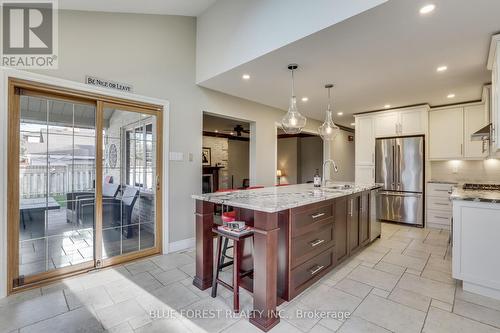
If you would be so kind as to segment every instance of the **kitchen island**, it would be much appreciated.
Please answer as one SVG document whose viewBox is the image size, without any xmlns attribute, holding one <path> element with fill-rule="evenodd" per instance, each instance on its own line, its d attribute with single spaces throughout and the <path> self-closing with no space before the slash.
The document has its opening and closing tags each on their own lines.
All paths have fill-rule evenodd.
<svg viewBox="0 0 500 333">
<path fill-rule="evenodd" d="M 192 195 L 196 202 L 195 224 L 196 246 L 196 273 L 193 284 L 203 291 L 211 286 L 212 282 L 214 257 L 212 228 L 214 224 L 214 208 L 216 204 L 233 207 L 236 212 L 237 220 L 244 221 L 254 228 L 253 240 L 246 239 L 241 250 L 242 263 L 239 269 L 246 270 L 253 268 L 253 280 L 249 277 L 242 280 L 242 286 L 253 292 L 254 310 L 249 322 L 266 332 L 280 322 L 275 308 L 281 302 L 290 300 L 302 292 L 341 262 L 370 242 L 370 213 L 373 209 L 374 190 L 380 187 L 376 184 L 331 183 L 328 187 L 314 188 L 312 184 L 304 184 L 198 195 Z"/>
<path fill-rule="evenodd" d="M 453 205 L 453 214 L 452 229 L 453 233 L 452 254 L 452 278 L 463 280 L 463 290 L 500 300 L 500 266 L 496 257 L 500 251 L 500 186 L 498 190 L 484 189 L 463 189 L 462 185 L 454 188 L 450 197 Z"/>
</svg>

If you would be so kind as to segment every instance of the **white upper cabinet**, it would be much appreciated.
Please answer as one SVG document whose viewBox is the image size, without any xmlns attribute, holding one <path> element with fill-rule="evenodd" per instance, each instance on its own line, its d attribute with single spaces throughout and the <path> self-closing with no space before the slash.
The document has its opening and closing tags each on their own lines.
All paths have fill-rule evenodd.
<svg viewBox="0 0 500 333">
<path fill-rule="evenodd" d="M 375 139 L 373 125 L 373 118 L 370 116 L 357 116 L 356 119 L 355 142 L 355 161 L 356 165 L 374 165 L 375 143 Z"/>
<path fill-rule="evenodd" d="M 429 112 L 429 158 L 434 160 L 462 159 L 464 153 L 463 149 L 464 135 L 463 107 L 458 107 L 454 108 L 442 109 Z"/>
<path fill-rule="evenodd" d="M 400 129 L 401 135 L 414 135 L 423 134 L 427 133 L 427 107 L 422 107 L 413 109 L 403 110 L 399 112 L 399 117 Z"/>
<path fill-rule="evenodd" d="M 374 117 L 375 137 L 379 138 L 382 137 L 389 137 L 411 135 L 427 134 L 427 106 L 422 107 L 419 107 L 406 109 L 402 109 L 378 113 L 373 116 Z"/>
<path fill-rule="evenodd" d="M 375 166 L 375 138 L 392 137 L 410 135 L 427 135 L 428 105 L 408 108 L 391 110 L 359 115 L 356 116 L 355 145 L 355 166 Z M 356 175 L 356 182 L 359 179 L 368 180 L 371 172 L 369 168 L 357 168 Z"/>
<path fill-rule="evenodd" d="M 483 141 L 471 141 L 471 135 L 475 132 L 488 124 L 488 120 L 487 115 L 485 112 L 485 107 L 484 103 L 479 105 L 469 106 L 464 107 L 464 135 L 465 133 L 464 142 L 464 157 L 467 159 L 482 159 L 488 156 L 489 150 L 487 144 L 487 142 L 483 143 Z"/>
<path fill-rule="evenodd" d="M 376 114 L 374 117 L 375 137 L 388 137 L 397 136 L 399 132 L 399 112 L 383 112 L 385 113 Z"/>
</svg>

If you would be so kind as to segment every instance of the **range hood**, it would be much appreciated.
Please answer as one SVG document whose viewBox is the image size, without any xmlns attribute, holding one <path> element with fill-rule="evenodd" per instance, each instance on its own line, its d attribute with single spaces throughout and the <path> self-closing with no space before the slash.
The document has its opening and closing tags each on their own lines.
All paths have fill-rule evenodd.
<svg viewBox="0 0 500 333">
<path fill-rule="evenodd" d="M 491 128 L 492 124 L 490 123 L 472 134 L 471 136 L 471 140 L 474 141 L 480 141 L 489 140 L 490 138 L 491 132 Z"/>
</svg>

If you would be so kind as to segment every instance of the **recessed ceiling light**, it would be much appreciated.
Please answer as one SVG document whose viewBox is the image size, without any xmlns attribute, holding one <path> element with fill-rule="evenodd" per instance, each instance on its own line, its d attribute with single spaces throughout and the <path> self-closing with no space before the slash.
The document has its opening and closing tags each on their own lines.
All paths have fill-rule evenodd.
<svg viewBox="0 0 500 333">
<path fill-rule="evenodd" d="M 219 130 L 215 129 L 215 133 L 218 133 L 218 131 Z"/>
<path fill-rule="evenodd" d="M 392 106 L 390 104 L 386 104 L 385 106 L 384 104 L 384 108 L 388 109 L 389 108 Z"/>
<path fill-rule="evenodd" d="M 302 99 L 300 99 L 304 102 L 307 102 L 309 100 L 308 97 L 302 97 Z"/>
<path fill-rule="evenodd" d="M 447 97 L 448 98 L 450 99 L 455 98 L 456 95 L 452 93 L 450 94 L 448 94 Z"/>
<path fill-rule="evenodd" d="M 244 80 L 249 80 L 250 79 L 250 75 L 248 74 L 243 74 L 242 77 Z"/>
<path fill-rule="evenodd" d="M 436 6 L 433 4 L 429 4 L 424 6 L 420 8 L 420 14 L 428 14 L 434 11 Z"/>
<path fill-rule="evenodd" d="M 437 72 L 443 72 L 447 70 L 449 68 L 446 66 L 440 66 L 436 68 Z"/>
<path fill-rule="evenodd" d="M 349 125 L 354 126 L 355 126 L 355 123 L 352 123 Z"/>
<path fill-rule="evenodd" d="M 339 116 L 342 116 L 343 114 L 343 112 L 337 112 L 338 117 Z"/>
<path fill-rule="evenodd" d="M 234 132 L 230 132 L 230 135 L 234 135 Z"/>
</svg>

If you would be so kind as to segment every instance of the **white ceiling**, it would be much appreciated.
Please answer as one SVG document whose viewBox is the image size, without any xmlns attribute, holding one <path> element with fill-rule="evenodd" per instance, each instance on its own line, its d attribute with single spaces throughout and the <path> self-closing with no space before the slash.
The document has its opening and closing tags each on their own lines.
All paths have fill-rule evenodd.
<svg viewBox="0 0 500 333">
<path fill-rule="evenodd" d="M 490 82 L 491 76 L 485 67 L 491 35 L 500 31 L 500 0 L 392 0 L 387 3 L 323 30 L 201 83 L 206 87 L 240 97 L 283 109 L 287 109 L 289 97 L 290 78 L 287 63 L 296 62 L 301 66 L 296 75 L 296 91 L 299 98 L 299 110 L 308 117 L 322 120 L 326 106 L 326 90 L 322 87 L 329 82 L 335 83 L 335 122 L 348 126 L 353 120 L 352 113 L 381 109 L 388 103 L 394 107 L 424 103 L 439 105 L 481 99 L 482 84 Z M 430 1 L 436 5 L 436 10 L 428 16 L 419 15 L 419 8 Z M 436 67 L 447 64 L 448 70 L 443 73 L 436 73 Z M 240 79 L 243 73 L 251 74 L 251 79 L 247 81 Z M 301 96 L 308 96 L 310 100 L 306 103 L 300 101 Z M 455 99 L 447 99 L 449 93 L 457 94 Z M 345 116 L 337 117 L 336 111 L 343 111 Z"/>
<path fill-rule="evenodd" d="M 152 14 L 171 15 L 194 16 L 198 16 L 213 4 L 217 0 L 59 0 L 59 8 L 71 10 L 94 11 L 130 13 Z"/>
</svg>

